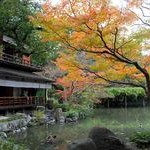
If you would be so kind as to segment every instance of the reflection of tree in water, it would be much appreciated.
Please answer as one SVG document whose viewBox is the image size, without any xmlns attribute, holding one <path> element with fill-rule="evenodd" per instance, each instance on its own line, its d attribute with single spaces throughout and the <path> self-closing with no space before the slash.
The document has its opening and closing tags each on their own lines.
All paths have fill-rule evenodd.
<svg viewBox="0 0 150 150">
<path fill-rule="evenodd" d="M 70 143 L 72 141 L 76 139 L 87 137 L 87 135 L 89 131 L 92 127 L 97 126 L 105 127 L 111 130 L 116 133 L 119 137 L 121 139 L 125 140 L 134 132 L 140 130 L 150 129 L 150 124 L 149 115 L 150 111 L 147 107 L 147 109 L 140 108 L 120 109 L 121 108 L 113 109 L 104 109 L 100 108 L 102 109 L 95 110 L 94 117 L 83 120 L 76 124 L 71 124 L 57 125 L 59 124 L 51 125 L 45 125 L 28 128 L 25 134 L 21 134 L 14 137 L 15 142 L 20 144 L 24 144 L 32 150 L 53 150 L 58 147 L 58 150 L 66 150 L 66 145 Z M 49 134 L 57 136 L 56 141 L 57 139 L 56 144 L 53 145 L 49 144 L 43 144 L 43 142 Z M 126 122 L 125 119 L 125 115 L 126 117 Z"/>
</svg>

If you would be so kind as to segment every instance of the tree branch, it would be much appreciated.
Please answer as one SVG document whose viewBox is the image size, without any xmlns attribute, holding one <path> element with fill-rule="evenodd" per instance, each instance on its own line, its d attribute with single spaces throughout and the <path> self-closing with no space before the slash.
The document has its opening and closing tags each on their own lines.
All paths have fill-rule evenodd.
<svg viewBox="0 0 150 150">
<path fill-rule="evenodd" d="M 141 11 L 143 16 L 146 17 L 150 17 L 149 15 L 145 15 L 145 14 L 142 8 L 150 10 L 150 8 L 143 6 L 141 7 L 143 8 L 139 7 Z"/>
<path fill-rule="evenodd" d="M 145 25 L 150 26 L 150 24 L 146 22 L 133 11 L 131 9 L 130 11 L 135 14 L 138 19 Z"/>
<path fill-rule="evenodd" d="M 93 71 L 87 68 L 82 68 L 77 66 L 77 68 L 78 68 L 82 70 L 84 70 L 95 75 L 97 77 L 104 80 L 105 81 L 109 83 L 117 84 L 121 85 L 125 85 L 137 87 L 142 87 L 145 91 L 145 86 L 141 85 L 143 84 L 138 84 L 129 82 L 117 81 L 113 81 L 100 75 Z"/>
<path fill-rule="evenodd" d="M 115 28 L 115 33 L 114 34 L 115 38 L 114 36 L 114 41 L 113 46 L 114 44 L 114 48 L 116 51 L 116 44 L 117 40 L 118 28 Z"/>
</svg>

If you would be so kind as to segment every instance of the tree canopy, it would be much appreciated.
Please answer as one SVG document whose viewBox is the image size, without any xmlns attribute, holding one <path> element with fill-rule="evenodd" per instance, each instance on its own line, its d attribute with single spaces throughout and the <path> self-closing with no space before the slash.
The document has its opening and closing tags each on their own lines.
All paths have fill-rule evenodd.
<svg viewBox="0 0 150 150">
<path fill-rule="evenodd" d="M 16 54 L 17 53 L 20 55 L 24 55 L 32 56 L 34 62 L 39 64 L 43 64 L 47 63 L 47 61 L 56 59 L 57 55 L 58 47 L 59 47 L 57 43 L 55 42 L 43 42 L 41 38 L 40 33 L 42 29 L 38 26 L 34 25 L 31 21 L 31 16 L 34 16 L 37 12 L 41 11 L 41 6 L 38 4 L 30 0 L 1 0 L 0 3 L 0 36 L 6 35 L 7 36 L 13 39 L 16 43 L 15 49 L 14 49 Z"/>
<path fill-rule="evenodd" d="M 92 82 L 104 84 L 123 84 L 138 87 L 142 87 L 145 91 L 148 97 L 150 98 L 150 63 L 149 65 L 150 55 L 143 55 L 143 51 L 147 51 L 149 48 L 149 32 L 150 34 L 149 25 L 149 15 L 145 20 L 144 13 L 144 9 L 150 11 L 148 4 L 143 1 L 133 0 L 126 1 L 124 6 L 120 7 L 116 6 L 112 1 L 108 0 L 61 0 L 60 3 L 54 6 L 48 0 L 43 6 L 43 11 L 37 14 L 35 18 L 32 18 L 34 23 L 41 26 L 45 29 L 41 34 L 44 41 L 58 41 L 65 49 L 62 53 L 60 58 L 57 59 L 57 64 L 63 69 L 68 70 L 68 78 L 70 81 L 75 79 L 76 80 L 91 78 Z M 143 17 L 142 19 L 139 15 L 139 10 Z"/>
</svg>

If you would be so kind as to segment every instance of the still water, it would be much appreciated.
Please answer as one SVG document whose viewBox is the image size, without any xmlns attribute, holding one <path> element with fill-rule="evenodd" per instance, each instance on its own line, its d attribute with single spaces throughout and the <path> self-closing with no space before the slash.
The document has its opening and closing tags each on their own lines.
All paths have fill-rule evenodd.
<svg viewBox="0 0 150 150">
<path fill-rule="evenodd" d="M 102 109 L 94 110 L 93 115 L 89 118 L 81 121 L 75 124 L 71 124 L 59 125 L 58 124 L 52 125 L 45 125 L 28 128 L 26 132 L 23 134 L 17 135 L 13 135 L 13 137 L 14 141 L 18 144 L 23 144 L 27 146 L 30 150 L 66 150 L 66 145 L 75 139 L 86 137 L 87 137 L 89 131 L 92 127 L 97 126 L 106 127 L 114 132 L 123 140 L 127 142 L 129 137 L 130 136 L 136 131 L 145 130 L 149 130 L 150 128 L 150 108 L 136 108 L 122 109 L 118 108 L 120 109 Z M 49 134 L 55 135 L 57 136 L 57 140 L 55 145 L 51 145 L 45 144 L 43 143 L 46 138 Z"/>
</svg>

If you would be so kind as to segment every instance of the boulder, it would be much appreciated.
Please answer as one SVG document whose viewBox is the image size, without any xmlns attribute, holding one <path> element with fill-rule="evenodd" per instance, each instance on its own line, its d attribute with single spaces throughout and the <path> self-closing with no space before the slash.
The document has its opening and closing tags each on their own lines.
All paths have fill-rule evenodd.
<svg viewBox="0 0 150 150">
<path fill-rule="evenodd" d="M 66 123 L 70 123 L 73 122 L 72 118 L 66 117 Z"/>
<path fill-rule="evenodd" d="M 72 117 L 66 117 L 66 121 L 65 119 L 66 123 L 75 123 L 79 120 L 77 119 L 79 118 L 75 117 L 70 118 Z"/>
<path fill-rule="evenodd" d="M 49 135 L 46 140 L 46 143 L 53 144 L 55 143 L 56 139 L 56 135 Z"/>
<path fill-rule="evenodd" d="M 60 116 L 57 121 L 60 123 L 65 123 L 65 117 L 64 116 Z"/>
<path fill-rule="evenodd" d="M 56 121 L 60 123 L 64 123 L 65 121 L 65 116 L 63 112 L 62 113 L 62 108 L 58 108 L 55 110 L 55 114 L 54 114 Z"/>
<path fill-rule="evenodd" d="M 7 138 L 7 134 L 4 132 L 0 132 L 0 140 L 3 140 Z"/>
<path fill-rule="evenodd" d="M 94 129 L 93 127 L 89 133 L 88 137 L 92 139 L 96 146 L 97 150 L 130 150 L 124 145 L 126 144 L 124 144 L 118 139 L 114 133 L 109 130 L 105 128 L 99 127 L 94 127 Z"/>
<path fill-rule="evenodd" d="M 91 140 L 93 139 L 87 138 L 83 139 L 80 139 L 73 142 L 68 146 L 68 150 L 97 150 L 96 147 L 95 143 Z"/>
<path fill-rule="evenodd" d="M 52 117 L 48 119 L 50 120 L 47 121 L 47 124 L 54 124 L 56 122 L 55 118 Z"/>
<path fill-rule="evenodd" d="M 72 121 L 75 122 L 79 121 L 78 120 L 78 117 L 74 116 L 73 118 L 72 116 Z"/>
</svg>

